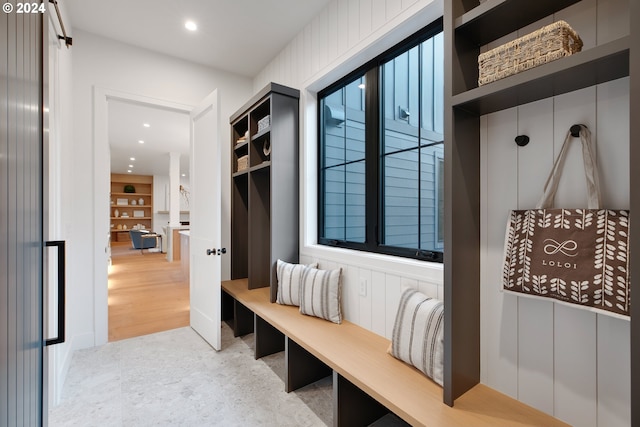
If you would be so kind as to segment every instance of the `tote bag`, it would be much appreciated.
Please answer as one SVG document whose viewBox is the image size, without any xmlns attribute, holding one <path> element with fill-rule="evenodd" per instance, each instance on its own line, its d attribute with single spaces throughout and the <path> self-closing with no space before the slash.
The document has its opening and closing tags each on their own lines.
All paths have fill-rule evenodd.
<svg viewBox="0 0 640 427">
<path fill-rule="evenodd" d="M 629 211 L 601 209 L 599 179 L 589 130 L 581 125 L 580 135 L 588 194 L 588 207 L 584 209 L 565 209 L 553 208 L 554 199 L 572 135 L 569 132 L 544 187 L 543 194 L 535 210 L 512 210 L 507 224 L 503 270 L 503 290 L 521 295 L 549 299 L 620 318 L 629 319 L 630 308 L 629 245 Z"/>
</svg>

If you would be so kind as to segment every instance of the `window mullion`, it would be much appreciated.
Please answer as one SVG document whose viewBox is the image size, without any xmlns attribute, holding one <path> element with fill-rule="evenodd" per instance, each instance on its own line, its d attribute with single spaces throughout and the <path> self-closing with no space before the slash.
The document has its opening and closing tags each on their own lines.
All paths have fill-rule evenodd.
<svg viewBox="0 0 640 427">
<path fill-rule="evenodd" d="M 342 235 L 344 241 L 348 241 L 347 236 L 347 221 L 348 217 L 347 198 L 347 167 L 346 163 L 347 159 L 347 123 L 346 121 L 343 130 L 344 134 L 343 139 L 344 139 L 343 152 L 344 164 L 342 165 L 343 169 L 343 237 Z M 346 120 L 347 100 L 347 95 L 346 90 L 343 89 L 342 94 L 343 99 L 342 102 L 344 107 L 345 113 L 345 118 Z"/>
<path fill-rule="evenodd" d="M 323 130 L 324 116 L 324 111 L 322 98 L 318 97 L 318 109 L 317 138 L 319 143 L 318 146 L 318 157 L 317 166 L 320 177 L 317 188 L 318 211 L 317 232 L 317 242 L 320 242 L 321 238 L 325 238 L 325 223 L 326 209 L 325 186 L 325 175 L 326 173 L 324 155 L 326 149 L 325 144 L 325 139 Z"/>
<path fill-rule="evenodd" d="M 379 130 L 380 117 L 379 98 L 379 70 L 377 65 L 366 72 L 365 105 L 365 138 L 366 142 L 365 157 L 365 189 L 366 232 L 365 245 L 371 249 L 377 248 L 379 240 L 378 234 L 379 214 L 379 168 L 379 149 L 380 145 Z"/>
<path fill-rule="evenodd" d="M 417 252 L 419 253 L 422 248 L 421 246 L 422 240 L 422 207 L 423 203 L 422 194 L 422 138 L 421 140 L 422 132 L 422 102 L 423 88 L 422 83 L 423 71 L 422 67 L 423 61 L 422 54 L 423 56 L 423 49 L 421 44 L 418 47 L 418 111 L 418 160 L 417 158 L 418 166 L 418 236 Z"/>
</svg>

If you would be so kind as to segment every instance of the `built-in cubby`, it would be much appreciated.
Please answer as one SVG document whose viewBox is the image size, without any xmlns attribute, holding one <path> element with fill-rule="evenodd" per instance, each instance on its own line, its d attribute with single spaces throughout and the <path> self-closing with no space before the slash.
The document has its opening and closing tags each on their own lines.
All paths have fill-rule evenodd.
<svg viewBox="0 0 640 427">
<path fill-rule="evenodd" d="M 293 263 L 298 261 L 299 234 L 298 209 L 298 188 L 299 90 L 271 83 L 257 94 L 230 118 L 231 129 L 232 161 L 231 279 L 248 278 L 248 289 L 271 286 L 271 300 L 275 301 L 277 283 L 275 269 L 277 258 Z"/>
<path fill-rule="evenodd" d="M 444 287 L 445 291 L 445 354 L 444 399 L 446 404 L 453 405 L 455 400 L 480 382 L 480 236 L 481 231 L 480 186 L 480 116 L 486 114 L 578 90 L 631 75 L 630 113 L 633 118 L 640 114 L 639 85 L 634 79 L 640 72 L 640 29 L 632 23 L 630 35 L 586 49 L 574 55 L 560 59 L 483 86 L 478 86 L 478 56 L 483 46 L 580 1 L 578 0 L 488 0 L 482 3 L 476 0 L 445 0 L 444 25 L 445 51 L 445 219 Z M 631 342 L 631 361 L 636 360 L 640 350 L 639 317 L 632 315 Z M 632 229 L 631 271 L 640 274 L 638 256 L 640 233 Z M 640 158 L 638 145 L 631 142 L 631 184 L 640 178 L 634 163 Z M 640 371 L 632 366 L 632 402 L 640 396 Z M 632 222 L 638 215 L 640 194 L 630 194 Z M 630 19 L 640 18 L 640 6 L 630 1 Z M 639 409 L 632 416 L 636 422 L 640 417 Z"/>
<path fill-rule="evenodd" d="M 249 137 L 248 128 L 248 116 L 244 116 L 232 125 L 231 129 L 232 135 L 231 134 L 232 152 L 232 169 L 234 174 L 238 173 L 240 174 L 248 172 L 243 168 L 239 168 L 239 159 L 244 158 L 248 158 Z"/>
<path fill-rule="evenodd" d="M 252 172 L 249 181 L 249 222 L 248 226 L 249 232 L 249 264 L 248 268 L 249 286 L 252 288 L 261 287 L 270 283 L 271 258 L 271 239 L 272 233 L 271 226 L 271 207 L 272 203 L 270 194 L 271 180 L 269 168 L 262 168 Z"/>
<path fill-rule="evenodd" d="M 248 277 L 248 255 L 249 236 L 248 229 L 248 211 L 249 207 L 248 192 L 248 173 L 235 174 L 232 180 L 232 206 L 233 218 L 231 222 L 232 227 L 231 234 L 233 238 L 231 249 L 231 277 L 238 278 Z"/>
<path fill-rule="evenodd" d="M 271 147 L 270 132 L 268 129 L 253 136 L 250 144 L 251 150 L 250 158 L 252 167 L 259 166 L 267 167 L 270 163 L 270 155 Z"/>
</svg>

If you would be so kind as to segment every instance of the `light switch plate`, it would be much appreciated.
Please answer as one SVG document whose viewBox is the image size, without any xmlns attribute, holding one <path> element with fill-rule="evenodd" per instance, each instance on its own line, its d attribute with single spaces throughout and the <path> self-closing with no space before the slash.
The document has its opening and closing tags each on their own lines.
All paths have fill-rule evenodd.
<svg viewBox="0 0 640 427">
<path fill-rule="evenodd" d="M 367 293 L 367 279 L 363 277 L 361 277 L 359 283 L 359 295 L 362 297 L 366 297 Z"/>
</svg>

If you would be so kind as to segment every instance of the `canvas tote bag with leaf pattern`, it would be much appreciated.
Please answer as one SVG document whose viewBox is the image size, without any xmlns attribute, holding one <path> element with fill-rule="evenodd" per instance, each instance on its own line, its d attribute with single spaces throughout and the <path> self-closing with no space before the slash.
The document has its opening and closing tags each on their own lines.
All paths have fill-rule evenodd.
<svg viewBox="0 0 640 427">
<path fill-rule="evenodd" d="M 630 312 L 629 241 L 629 211 L 600 209 L 600 187 L 593 146 L 589 131 L 585 126 L 581 126 L 580 134 L 589 201 L 587 209 L 558 209 L 552 208 L 564 162 L 572 137 L 569 131 L 544 187 L 544 193 L 534 210 L 512 210 L 507 225 L 503 271 L 503 290 L 521 295 L 551 299 L 612 316 L 628 319 Z"/>
</svg>

